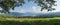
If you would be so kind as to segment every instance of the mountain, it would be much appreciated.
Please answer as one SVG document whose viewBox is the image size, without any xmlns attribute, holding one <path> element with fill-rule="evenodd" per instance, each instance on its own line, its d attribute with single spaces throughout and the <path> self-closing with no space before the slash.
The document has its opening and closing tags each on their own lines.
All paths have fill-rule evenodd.
<svg viewBox="0 0 60 25">
<path fill-rule="evenodd" d="M 3 14 L 6 16 L 35 16 L 35 14 L 34 13 L 26 12 L 28 13 L 23 13 L 13 12 L 9 12 L 11 13 L 6 14 L 8 13 Z"/>
<path fill-rule="evenodd" d="M 34 16 L 45 17 L 60 17 L 60 12 L 56 12 L 44 13 L 29 13 L 31 12 L 24 13 L 12 12 L 8 13 L 10 14 L 3 14 L 6 16 Z"/>
<path fill-rule="evenodd" d="M 42 14 L 44 13 L 37 14 L 37 16 L 42 17 L 60 17 L 60 12 L 50 12 L 52 13 L 48 13 Z"/>
<path fill-rule="evenodd" d="M 24 13 L 12 12 L 8 13 L 3 14 L 6 16 L 20 16 L 24 15 Z"/>
<path fill-rule="evenodd" d="M 36 16 L 36 13 L 33 13 L 28 12 L 24 13 L 26 16 Z"/>
<path fill-rule="evenodd" d="M 60 12 L 52 12 L 54 13 L 50 13 L 57 17 L 60 17 Z"/>
</svg>

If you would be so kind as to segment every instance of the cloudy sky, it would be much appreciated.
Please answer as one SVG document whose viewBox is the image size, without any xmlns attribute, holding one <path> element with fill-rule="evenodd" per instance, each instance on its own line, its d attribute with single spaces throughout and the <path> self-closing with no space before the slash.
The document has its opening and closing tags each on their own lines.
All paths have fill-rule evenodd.
<svg viewBox="0 0 60 25">
<path fill-rule="evenodd" d="M 22 6 L 14 8 L 16 9 L 14 10 L 9 10 L 12 12 L 17 12 L 24 13 L 28 12 L 35 13 L 46 12 L 48 12 L 46 10 L 42 11 L 39 10 L 41 9 L 40 6 L 36 6 L 38 5 L 33 2 L 29 2 L 26 0 L 25 1 L 26 3 Z M 52 7 L 57 9 L 55 10 L 50 12 L 60 12 L 60 0 L 56 0 L 57 2 L 56 1 L 57 6 L 54 6 Z"/>
</svg>

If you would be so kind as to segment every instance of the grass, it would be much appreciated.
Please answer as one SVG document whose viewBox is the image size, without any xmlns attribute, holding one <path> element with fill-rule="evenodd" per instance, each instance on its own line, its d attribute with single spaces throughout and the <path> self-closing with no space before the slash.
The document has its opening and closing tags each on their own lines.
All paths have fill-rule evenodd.
<svg viewBox="0 0 60 25">
<path fill-rule="evenodd" d="M 43 20 L 47 20 L 47 21 L 56 19 L 60 19 L 60 17 L 48 18 L 11 18 L 5 17 L 1 17 L 0 20 L 2 19 L 3 20 L 15 21 L 21 21 L 19 22 L 28 21 L 32 21 Z"/>
<path fill-rule="evenodd" d="M 5 17 L 1 17 L 0 20 L 1 18 L 0 23 L 0 25 L 60 25 L 60 18 L 59 17 L 55 18 L 57 17 L 53 18 L 11 18 Z"/>
<path fill-rule="evenodd" d="M 60 25 L 60 17 L 48 18 L 20 18 L 8 17 L 0 16 L 0 25 Z"/>
</svg>

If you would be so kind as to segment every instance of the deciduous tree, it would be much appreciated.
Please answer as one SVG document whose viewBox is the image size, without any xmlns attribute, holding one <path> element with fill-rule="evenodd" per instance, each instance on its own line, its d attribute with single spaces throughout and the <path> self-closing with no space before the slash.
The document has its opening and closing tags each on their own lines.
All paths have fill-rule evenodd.
<svg viewBox="0 0 60 25">
<path fill-rule="evenodd" d="M 13 11 L 15 7 L 21 6 L 25 3 L 24 0 L 0 0 L 0 6 L 5 12 L 9 12 L 10 9 L 13 9 Z M 37 5 L 41 7 L 41 12 L 43 9 L 47 9 L 49 11 L 55 10 L 55 9 L 51 7 L 54 6 L 55 6 L 55 2 L 57 1 L 54 0 L 27 0 L 30 1 L 34 1 Z"/>
</svg>

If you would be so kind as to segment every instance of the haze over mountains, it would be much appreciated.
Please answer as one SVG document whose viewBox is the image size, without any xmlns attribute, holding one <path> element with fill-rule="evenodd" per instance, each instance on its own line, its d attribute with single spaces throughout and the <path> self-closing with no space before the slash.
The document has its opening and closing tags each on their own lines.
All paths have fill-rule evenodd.
<svg viewBox="0 0 60 25">
<path fill-rule="evenodd" d="M 43 12 L 39 13 L 33 13 L 29 12 L 23 13 L 15 12 L 11 12 L 8 14 L 6 13 L 2 15 L 9 16 L 35 16 L 46 17 L 51 17 L 56 16 L 60 17 L 60 12 L 55 12 L 43 13 L 45 12 L 41 13 Z M 0 12 L 5 12 L 1 10 L 0 10 Z"/>
<path fill-rule="evenodd" d="M 10 16 L 35 16 L 46 17 L 51 17 L 56 16 L 60 16 L 60 12 L 56 12 L 46 13 L 29 13 L 31 12 L 24 13 L 12 12 L 8 13 L 10 14 L 5 14 L 3 15 Z"/>
</svg>

